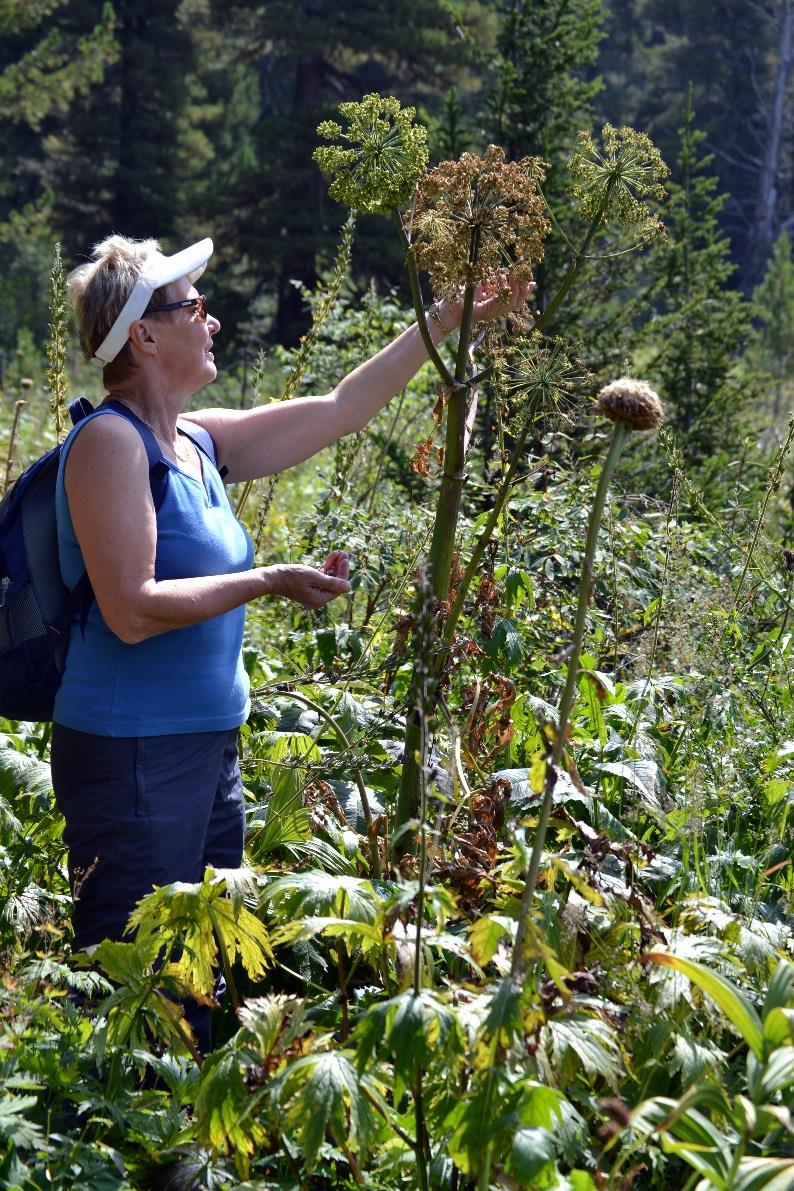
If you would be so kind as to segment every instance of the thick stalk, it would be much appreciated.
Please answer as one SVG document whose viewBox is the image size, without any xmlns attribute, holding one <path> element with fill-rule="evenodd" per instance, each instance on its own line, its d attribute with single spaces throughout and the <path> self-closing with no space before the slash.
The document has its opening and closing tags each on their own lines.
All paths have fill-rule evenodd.
<svg viewBox="0 0 794 1191">
<path fill-rule="evenodd" d="M 557 773 L 566 739 L 568 724 L 576 693 L 580 656 L 585 633 L 587 609 L 589 604 L 596 546 L 608 489 L 624 444 L 627 431 L 625 425 L 619 422 L 615 424 L 607 457 L 602 468 L 588 525 L 585 553 L 579 584 L 578 601 L 573 641 L 551 754 L 547 761 L 546 777 L 543 801 L 523 893 L 512 959 L 511 976 L 520 980 L 523 964 L 522 957 L 524 940 L 547 830 Z"/>
<path fill-rule="evenodd" d="M 393 219 L 405 251 L 405 260 L 418 327 L 429 357 L 445 384 L 452 385 L 453 379 L 432 340 L 426 318 L 422 298 L 414 251 L 405 231 L 400 212 L 395 209 L 392 213 Z"/>
<path fill-rule="evenodd" d="M 456 365 L 455 383 L 448 404 L 443 476 L 437 507 L 429 559 L 430 579 L 433 599 L 438 603 L 446 599 L 449 589 L 451 565 L 464 476 L 467 387 L 465 383 L 469 360 L 468 347 L 472 327 L 474 283 L 466 286 Z M 408 713 L 404 743 L 402 774 L 396 816 L 397 830 L 416 817 L 419 805 L 423 737 L 422 716 L 419 709 L 420 695 L 418 684 L 423 675 L 433 685 L 433 664 L 430 658 L 416 657 L 412 679 L 411 706 Z M 404 833 L 395 840 L 395 849 L 400 854 L 408 850 L 410 843 L 408 835 Z M 476 258 L 479 236 L 475 231 L 472 236 L 472 250 Z M 419 600 L 424 597 L 418 593 L 415 609 L 415 624 L 421 613 Z"/>
<path fill-rule="evenodd" d="M 508 469 L 503 478 L 497 493 L 491 512 L 476 544 L 471 557 L 457 586 L 456 593 L 450 612 L 444 623 L 444 627 L 441 639 L 441 657 L 445 656 L 454 636 L 454 631 L 462 610 L 463 604 L 472 580 L 478 569 L 480 561 L 490 541 L 510 493 L 513 477 L 518 467 L 529 430 L 529 424 L 521 432 L 513 450 Z"/>
</svg>

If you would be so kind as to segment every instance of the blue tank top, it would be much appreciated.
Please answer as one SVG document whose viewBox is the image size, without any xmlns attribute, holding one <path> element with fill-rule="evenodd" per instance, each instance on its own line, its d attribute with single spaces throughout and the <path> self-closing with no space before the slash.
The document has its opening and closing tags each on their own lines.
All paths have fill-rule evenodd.
<svg viewBox="0 0 794 1191">
<path fill-rule="evenodd" d="M 82 635 L 78 626 L 72 627 L 63 680 L 55 700 L 54 721 L 68 728 L 105 736 L 140 736 L 227 730 L 243 724 L 249 711 L 249 681 L 241 659 L 245 613 L 244 605 L 200 623 L 163 633 L 136 644 L 126 644 L 108 629 L 94 600 Z M 156 581 L 246 571 L 253 562 L 253 546 L 247 531 L 233 514 L 219 472 L 202 452 L 203 483 L 165 459 L 169 471 L 163 503 L 157 512 Z M 60 564 L 64 582 L 72 588 L 86 570 L 71 519 L 63 479 L 65 463 L 75 437 L 91 418 L 114 413 L 102 408 L 78 424 L 69 435 L 62 450 L 56 489 L 56 509 Z"/>
</svg>

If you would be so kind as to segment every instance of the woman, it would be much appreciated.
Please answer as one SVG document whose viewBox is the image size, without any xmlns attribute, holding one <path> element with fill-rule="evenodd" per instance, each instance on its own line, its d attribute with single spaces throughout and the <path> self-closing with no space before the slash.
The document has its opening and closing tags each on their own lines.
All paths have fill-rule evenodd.
<svg viewBox="0 0 794 1191">
<path fill-rule="evenodd" d="M 55 709 L 52 748 L 53 787 L 65 820 L 74 903 L 75 948 L 86 948 L 106 937 L 120 939 L 132 907 L 156 884 L 201 880 L 205 866 L 236 867 L 241 863 L 244 832 L 242 791 L 237 756 L 237 730 L 248 714 L 248 683 L 241 656 L 245 604 L 260 597 L 282 596 L 314 609 L 349 591 L 347 554 L 334 550 L 321 569 L 298 565 L 253 566 L 252 542 L 230 508 L 220 476 L 233 483 L 284 471 L 347 434 L 361 430 L 427 359 L 416 324 L 342 380 L 331 393 L 248 410 L 207 409 L 190 415 L 190 422 L 212 437 L 217 466 L 176 423 L 187 401 L 217 376 L 212 340 L 221 327 L 194 286 L 213 251 L 208 239 L 167 258 L 156 243 L 113 236 L 94 247 L 92 259 L 70 274 L 69 287 L 85 356 L 101 363 L 108 396 L 96 412 L 73 429 L 62 452 L 56 499 L 62 573 L 70 587 L 87 571 L 95 597 L 82 632 L 74 628 Z M 163 503 L 155 509 L 141 424 L 156 437 L 168 475 Z M 523 303 L 529 288 L 512 285 L 509 301 L 480 294 L 474 317 L 490 319 Z M 432 310 L 431 335 L 436 343 L 460 322 L 460 306 L 443 302 Z"/>
</svg>

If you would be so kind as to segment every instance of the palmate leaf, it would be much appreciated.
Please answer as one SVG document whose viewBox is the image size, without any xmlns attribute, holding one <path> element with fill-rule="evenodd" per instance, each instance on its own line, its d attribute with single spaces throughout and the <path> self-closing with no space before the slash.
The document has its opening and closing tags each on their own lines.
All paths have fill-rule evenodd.
<svg viewBox="0 0 794 1191">
<path fill-rule="evenodd" d="M 644 958 L 649 962 L 673 968 L 687 977 L 713 999 L 736 1029 L 758 1059 L 762 1059 L 764 1048 L 763 1027 L 758 1014 L 744 993 L 723 976 L 700 964 L 666 952 L 647 952 Z"/>
<path fill-rule="evenodd" d="M 5 1091 L 0 1102 L 0 1135 L 19 1149 L 27 1149 L 45 1146 L 44 1134 L 39 1126 L 25 1117 L 26 1110 L 37 1106 L 37 1098 L 31 1095 L 19 1096 Z"/>
<path fill-rule="evenodd" d="M 106 1043 L 112 1046 L 125 1046 L 135 1049 L 147 1049 L 151 1036 L 173 1043 L 184 1045 L 186 1037 L 192 1040 L 190 1028 L 184 1020 L 183 1008 L 178 999 L 180 989 L 168 971 L 154 971 L 160 948 L 155 937 L 128 943 L 105 939 L 94 951 L 92 959 L 118 987 L 102 1004 L 100 1012 L 107 1016 L 107 1024 L 96 1045 L 100 1052 Z"/>
<path fill-rule="evenodd" d="M 140 901 L 130 917 L 129 926 L 138 930 L 138 940 L 155 940 L 159 946 L 178 946 L 181 954 L 171 969 L 185 988 L 195 994 L 207 996 L 213 992 L 221 951 L 231 965 L 239 958 L 249 976 L 255 980 L 262 975 L 273 956 L 266 927 L 239 899 L 226 896 L 226 880 L 208 867 L 203 881 L 195 884 L 178 882 L 159 888 Z"/>
<path fill-rule="evenodd" d="M 515 936 L 516 920 L 505 916 L 497 915 L 479 917 L 471 926 L 469 932 L 469 937 L 472 956 L 475 962 L 482 967 L 489 963 L 497 951 L 500 942 L 504 939 L 512 940 Z"/>
<path fill-rule="evenodd" d="M 230 1041 L 207 1057 L 203 1065 L 195 1105 L 196 1128 L 199 1140 L 216 1155 L 238 1153 L 249 1156 L 267 1141 L 268 1132 L 258 1117 L 257 1110 L 268 1089 L 251 1092 L 247 1086 L 246 1075 L 251 1058 L 243 1048 L 241 1036 L 236 1034 Z"/>
<path fill-rule="evenodd" d="M 372 1110 L 352 1061 L 352 1052 L 335 1051 L 327 1053 L 315 1053 L 292 1062 L 277 1082 L 274 1092 L 285 1115 L 288 1130 L 293 1132 L 302 1150 L 308 1171 L 312 1171 L 327 1127 L 336 1143 L 364 1156 L 375 1127 Z"/>
<path fill-rule="evenodd" d="M 600 1019 L 581 1016 L 549 1020 L 543 1031 L 550 1039 L 553 1059 L 556 1067 L 560 1066 L 570 1052 L 575 1053 L 588 1075 L 603 1078 L 614 1087 L 623 1072 L 616 1035 L 607 1023 Z"/>
<path fill-rule="evenodd" d="M 305 1032 L 305 1005 L 301 999 L 280 994 L 273 994 L 265 996 L 247 999 L 237 1013 L 241 1024 L 251 1037 L 251 1041 L 260 1062 L 265 1063 L 276 1050 L 288 1045 Z"/>
<path fill-rule="evenodd" d="M 506 1170 L 514 1177 L 521 1186 L 537 1188 L 550 1187 L 556 1183 L 556 1150 L 554 1136 L 549 1130 L 536 1127 L 522 1127 L 516 1131 L 505 1165 Z"/>
<path fill-rule="evenodd" d="M 317 914 L 331 917 L 346 918 L 361 922 L 373 923 L 384 904 L 383 896 L 371 881 L 355 877 L 334 875 L 315 870 L 305 872 L 291 873 L 275 879 L 266 886 L 262 893 L 262 903 L 271 905 L 278 916 L 288 921 Z"/>
<path fill-rule="evenodd" d="M 455 1012 L 428 989 L 417 994 L 410 989 L 386 1001 L 373 1004 L 362 1015 L 353 1034 L 353 1040 L 356 1046 L 356 1064 L 359 1072 L 363 1073 L 373 1053 L 392 1061 L 395 1079 L 395 1099 L 399 1100 L 403 1090 L 409 1085 L 417 1067 L 426 1070 L 443 1063 L 450 1079 L 454 1076 L 455 1058 L 463 1053 L 463 1034 Z"/>
</svg>

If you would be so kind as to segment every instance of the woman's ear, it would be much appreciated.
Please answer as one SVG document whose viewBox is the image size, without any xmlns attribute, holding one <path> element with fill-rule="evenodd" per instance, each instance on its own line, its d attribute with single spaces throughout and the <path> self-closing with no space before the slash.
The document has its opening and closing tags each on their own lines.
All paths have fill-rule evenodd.
<svg viewBox="0 0 794 1191">
<path fill-rule="evenodd" d="M 132 323 L 129 328 L 129 339 L 134 350 L 139 351 L 146 355 L 155 355 L 157 351 L 157 341 L 147 320 L 141 319 Z"/>
</svg>

